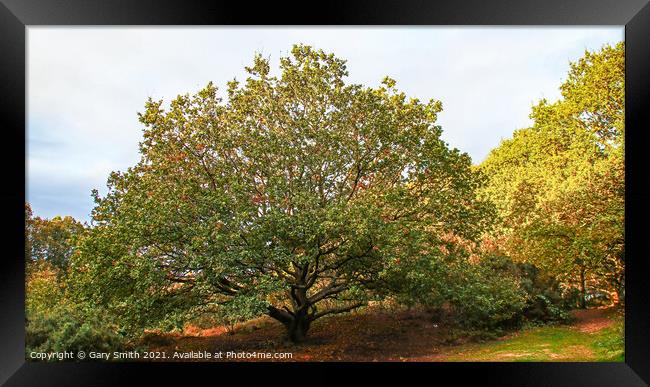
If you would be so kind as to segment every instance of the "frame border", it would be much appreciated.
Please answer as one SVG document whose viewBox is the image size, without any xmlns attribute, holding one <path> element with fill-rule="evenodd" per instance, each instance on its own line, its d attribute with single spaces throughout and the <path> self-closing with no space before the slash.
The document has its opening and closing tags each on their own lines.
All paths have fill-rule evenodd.
<svg viewBox="0 0 650 387">
<path fill-rule="evenodd" d="M 461 382 L 480 377 L 482 383 L 505 385 L 617 385 L 634 386 L 650 384 L 650 309 L 645 302 L 650 296 L 650 283 L 647 278 L 641 242 L 643 235 L 642 222 L 648 219 L 650 191 L 642 185 L 648 159 L 640 148 L 650 146 L 650 112 L 648 108 L 650 97 L 650 6 L 646 0 L 548 0 L 542 3 L 531 0 L 493 0 L 489 2 L 474 0 L 424 3 L 420 0 L 374 2 L 370 0 L 336 1 L 317 11 L 307 12 L 304 4 L 262 3 L 253 7 L 247 3 L 209 3 L 196 0 L 183 2 L 144 0 L 137 1 L 120 0 L 0 0 L 0 83 L 2 87 L 0 125 L 11 146 L 0 152 L 9 184 L 0 193 L 7 227 L 3 235 L 9 248 L 0 277 L 0 382 L 8 385 L 41 384 L 77 384 L 112 385 L 127 382 L 142 372 L 169 382 L 187 383 L 188 378 L 207 371 L 213 380 L 220 381 L 224 372 L 240 378 L 255 376 L 273 381 L 271 374 L 279 369 L 268 363 L 189 364 L 123 363 L 31 363 L 24 360 L 24 235 L 18 226 L 24 225 L 25 178 L 26 166 L 14 160 L 25 156 L 26 90 L 26 27 L 34 25 L 276 25 L 284 24 L 353 25 L 625 25 L 626 60 L 626 242 L 629 258 L 626 267 L 625 363 L 384 363 L 379 367 L 366 363 L 283 363 L 287 376 L 298 370 L 330 378 L 338 376 L 338 371 L 353 368 L 358 372 L 347 374 L 360 381 L 373 373 L 399 381 L 414 371 L 423 372 L 432 382 L 441 372 Z"/>
</svg>

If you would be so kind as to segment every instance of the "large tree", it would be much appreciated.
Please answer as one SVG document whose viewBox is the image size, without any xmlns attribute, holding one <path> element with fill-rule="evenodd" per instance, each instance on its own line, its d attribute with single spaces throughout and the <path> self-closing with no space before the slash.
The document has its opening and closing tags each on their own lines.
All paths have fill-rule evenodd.
<svg viewBox="0 0 650 387">
<path fill-rule="evenodd" d="M 244 83 L 229 81 L 225 103 L 211 83 L 195 95 L 180 95 L 166 109 L 161 101 L 149 100 L 139 119 L 145 127 L 140 162 L 123 173 L 111 173 L 107 196 L 96 195 L 97 206 L 93 211 L 94 226 L 75 257 L 76 284 L 72 287 L 79 297 L 115 311 L 138 326 L 151 325 L 153 321 L 185 316 L 234 305 L 233 311 L 247 317 L 264 312 L 286 326 L 290 340 L 302 341 L 312 322 L 323 316 L 350 311 L 361 306 L 380 291 L 382 275 L 403 256 L 424 254 L 450 233 L 469 239 L 477 237 L 485 225 L 483 206 L 474 196 L 480 181 L 471 168 L 471 158 L 441 141 L 441 128 L 435 124 L 442 105 L 439 101 L 420 101 L 395 90 L 395 82 L 387 77 L 377 89 L 343 82 L 347 74 L 345 61 L 303 45 L 294 46 L 289 57 L 280 58 L 280 75 L 271 75 L 269 60 L 256 56 Z"/>
<path fill-rule="evenodd" d="M 561 88 L 562 98 L 553 103 L 542 100 L 532 111 L 533 127 L 517 130 L 511 139 L 503 141 L 479 167 L 489 178 L 489 183 L 483 191 L 497 206 L 503 222 L 500 231 L 501 245 L 513 257 L 534 263 L 560 278 L 566 284 L 579 288 L 582 295 L 580 305 L 585 306 L 588 283 L 593 287 L 612 291 L 614 300 L 622 293 L 624 281 L 624 47 L 621 42 L 615 46 L 606 46 L 595 52 L 588 52 L 579 60 L 571 64 L 568 76 Z"/>
</svg>

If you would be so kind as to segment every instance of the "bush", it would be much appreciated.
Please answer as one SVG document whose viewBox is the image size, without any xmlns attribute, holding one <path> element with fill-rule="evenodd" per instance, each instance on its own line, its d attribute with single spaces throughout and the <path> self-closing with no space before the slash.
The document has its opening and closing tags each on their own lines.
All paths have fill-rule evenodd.
<svg viewBox="0 0 650 387">
<path fill-rule="evenodd" d="M 403 262 L 386 276 L 388 285 L 395 291 L 397 301 L 407 306 L 422 305 L 433 313 L 434 319 L 452 319 L 464 330 L 499 330 L 517 325 L 522 319 L 522 312 L 527 305 L 527 293 L 521 286 L 514 264 L 505 260 L 490 257 L 479 262 L 471 261 L 468 255 L 461 250 L 447 254 L 436 254 L 422 255 L 417 259 Z"/>
<path fill-rule="evenodd" d="M 566 321 L 569 316 L 564 307 L 558 282 L 543 274 L 533 265 L 514 262 L 506 256 L 493 254 L 482 257 L 478 262 L 459 256 L 452 259 L 442 259 L 435 257 L 424 257 L 406 270 L 399 272 L 392 279 L 393 283 L 402 283 L 398 300 L 410 306 L 414 302 L 432 309 L 440 319 L 451 318 L 462 328 L 498 332 L 503 329 L 511 329 L 519 326 L 525 322 L 539 322 Z"/>
<path fill-rule="evenodd" d="M 521 285 L 528 295 L 528 301 L 523 313 L 527 320 L 531 321 L 552 322 L 559 321 L 564 322 L 570 318 L 561 293 L 559 282 L 552 277 L 542 274 L 538 268 L 531 264 L 527 263 L 520 263 L 516 265 L 516 270 L 521 280 Z"/>
<path fill-rule="evenodd" d="M 79 351 L 113 352 L 124 349 L 124 339 L 119 335 L 107 324 L 98 317 L 88 317 L 82 318 L 76 312 L 66 305 L 60 305 L 47 313 L 40 312 L 28 316 L 26 328 L 26 352 L 28 357 L 31 352 L 56 352 L 71 351 L 75 353 Z"/>
<path fill-rule="evenodd" d="M 101 316 L 91 316 L 83 313 L 68 300 L 65 295 L 65 284 L 61 282 L 61 277 L 58 269 L 46 263 L 41 263 L 33 267 L 27 279 L 26 288 L 26 354 L 28 359 L 31 352 L 93 351 L 102 352 L 110 352 L 121 349 L 124 345 L 124 341 Z"/>
<path fill-rule="evenodd" d="M 521 321 L 522 310 L 526 307 L 527 297 L 526 292 L 521 288 L 517 277 L 507 273 L 498 273 L 491 265 L 479 264 L 465 264 L 452 275 L 451 287 L 447 297 L 453 308 L 458 323 L 463 326 L 482 329 L 495 330 L 517 326 Z"/>
</svg>

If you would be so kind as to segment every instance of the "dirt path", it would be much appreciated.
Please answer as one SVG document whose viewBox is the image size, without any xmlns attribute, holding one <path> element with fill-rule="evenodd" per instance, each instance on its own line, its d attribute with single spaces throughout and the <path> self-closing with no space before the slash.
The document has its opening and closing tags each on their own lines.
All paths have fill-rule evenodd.
<svg viewBox="0 0 650 387">
<path fill-rule="evenodd" d="M 595 309 L 577 310 L 572 313 L 576 319 L 575 328 L 582 332 L 589 333 L 594 333 L 613 325 L 614 322 L 611 318 L 615 311 L 613 308 L 601 308 Z"/>
</svg>

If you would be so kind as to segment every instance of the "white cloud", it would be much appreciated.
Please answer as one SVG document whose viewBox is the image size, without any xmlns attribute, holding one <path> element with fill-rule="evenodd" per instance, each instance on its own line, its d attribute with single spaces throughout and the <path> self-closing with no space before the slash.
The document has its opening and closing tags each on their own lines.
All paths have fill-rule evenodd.
<svg viewBox="0 0 650 387">
<path fill-rule="evenodd" d="M 137 162 L 141 129 L 135 112 L 141 111 L 147 97 L 170 99 L 181 93 L 194 92 L 211 80 L 221 87 L 232 77 L 244 78 L 243 67 L 249 64 L 254 52 L 270 56 L 274 64 L 297 42 L 314 45 L 347 60 L 351 82 L 376 85 L 386 74 L 396 79 L 399 87 L 410 95 L 423 99 L 434 98 L 442 101 L 444 110 L 440 117 L 446 141 L 471 155 L 479 163 L 501 139 L 509 137 L 514 129 L 528 125 L 531 105 L 541 98 L 556 99 L 559 95 L 558 88 L 568 69 L 568 62 L 581 57 L 585 49 L 598 49 L 605 43 L 614 43 L 623 39 L 623 27 L 582 28 L 570 27 L 507 28 L 447 27 L 251 28 L 245 27 L 201 28 L 28 27 L 28 198 L 36 214 L 49 217 L 59 214 L 69 214 L 87 220 L 93 204 L 89 195 L 91 188 L 103 189 L 110 170 L 123 170 Z"/>
</svg>

